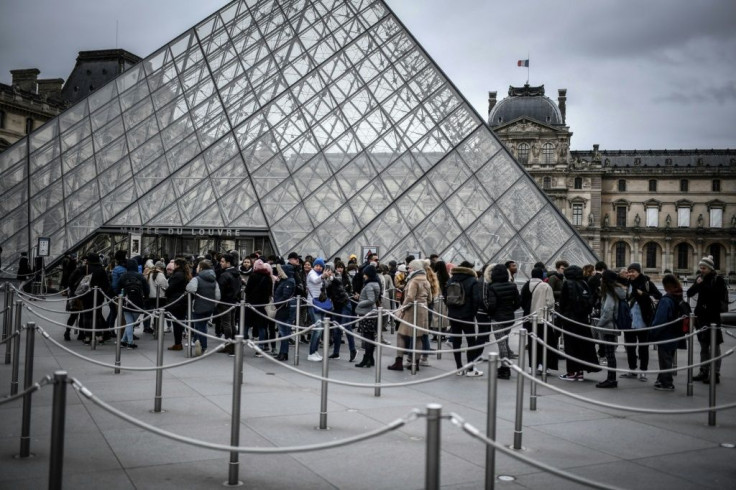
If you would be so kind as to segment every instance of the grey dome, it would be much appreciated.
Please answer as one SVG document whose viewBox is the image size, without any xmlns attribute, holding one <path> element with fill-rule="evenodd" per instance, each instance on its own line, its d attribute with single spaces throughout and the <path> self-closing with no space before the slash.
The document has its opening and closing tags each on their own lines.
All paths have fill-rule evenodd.
<svg viewBox="0 0 736 490">
<path fill-rule="evenodd" d="M 544 87 L 530 87 L 526 85 L 520 88 L 510 87 L 508 97 L 502 100 L 493 107 L 489 118 L 490 126 L 495 127 L 522 117 L 526 117 L 548 125 L 563 125 L 563 118 L 557 105 L 549 98 L 544 95 Z"/>
</svg>

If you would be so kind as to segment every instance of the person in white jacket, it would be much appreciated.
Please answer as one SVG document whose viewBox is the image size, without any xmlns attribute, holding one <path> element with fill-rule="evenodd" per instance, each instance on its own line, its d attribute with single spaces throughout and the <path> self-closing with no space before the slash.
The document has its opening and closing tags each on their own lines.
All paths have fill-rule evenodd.
<svg viewBox="0 0 736 490">
<path fill-rule="evenodd" d="M 544 307 L 551 311 L 555 303 L 553 291 L 550 285 L 543 281 L 544 270 L 540 268 L 534 268 L 531 273 L 532 277 L 522 288 L 521 295 L 521 302 L 524 316 L 536 314 L 538 318 L 537 330 L 535 333 L 539 339 L 543 339 L 544 326 L 543 321 Z M 527 346 L 530 368 L 532 363 L 530 347 L 535 343 L 537 347 L 537 369 L 541 374 L 544 346 L 540 343 L 536 343 L 529 341 Z M 548 352 L 547 365 L 548 369 L 557 370 L 557 355 Z M 533 330 L 533 323 L 531 317 L 524 322 L 524 328 L 531 333 Z"/>
</svg>

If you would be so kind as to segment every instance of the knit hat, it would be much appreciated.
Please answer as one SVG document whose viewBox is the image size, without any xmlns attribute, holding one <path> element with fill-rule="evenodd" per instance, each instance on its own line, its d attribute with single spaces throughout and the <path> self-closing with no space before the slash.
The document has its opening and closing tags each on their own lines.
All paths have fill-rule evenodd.
<svg viewBox="0 0 736 490">
<path fill-rule="evenodd" d="M 99 257 L 96 253 L 92 252 L 92 253 L 87 254 L 85 258 L 88 262 L 88 263 L 92 263 L 96 264 L 101 262 L 100 261 Z"/>
<path fill-rule="evenodd" d="M 155 264 L 155 268 L 160 270 L 164 270 L 165 266 L 166 267 L 163 261 L 157 261 Z"/>
<path fill-rule="evenodd" d="M 403 273 L 407 272 L 407 269 L 405 264 L 399 264 L 397 268 L 398 271 Z"/>
<path fill-rule="evenodd" d="M 608 283 L 614 283 L 619 281 L 620 279 L 617 273 L 611 270 L 605 270 L 602 274 L 602 280 Z"/>
<path fill-rule="evenodd" d="M 369 281 L 376 281 L 378 280 L 376 268 L 372 265 L 367 265 L 363 270 L 363 274 L 367 276 Z"/>
<path fill-rule="evenodd" d="M 271 266 L 260 259 L 259 259 L 254 262 L 253 268 L 254 272 L 256 272 L 260 270 L 265 270 L 269 272 L 270 274 L 272 271 Z"/>
<path fill-rule="evenodd" d="M 412 268 L 412 271 L 423 271 L 424 269 L 424 263 L 422 260 L 416 259 L 411 261 L 408 265 L 409 268 Z"/>
<path fill-rule="evenodd" d="M 715 266 L 714 262 L 713 257 L 709 255 L 710 256 L 704 257 L 700 260 L 700 261 L 698 265 L 700 266 L 704 266 L 712 270 L 715 270 Z"/>
<path fill-rule="evenodd" d="M 318 257 L 313 263 L 313 267 L 320 266 L 324 268 L 325 266 L 325 261 L 322 257 Z"/>
<path fill-rule="evenodd" d="M 641 274 L 642 272 L 641 264 L 640 263 L 634 262 L 628 266 L 628 270 L 634 270 Z"/>
<path fill-rule="evenodd" d="M 145 262 L 145 268 L 150 269 L 154 268 L 154 264 L 153 260 L 149 259 Z"/>
</svg>

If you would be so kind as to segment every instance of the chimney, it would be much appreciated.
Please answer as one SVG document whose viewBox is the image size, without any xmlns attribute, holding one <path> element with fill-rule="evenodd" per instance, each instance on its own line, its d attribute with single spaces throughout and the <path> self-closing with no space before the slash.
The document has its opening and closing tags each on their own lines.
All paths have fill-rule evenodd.
<svg viewBox="0 0 736 490">
<path fill-rule="evenodd" d="M 38 80 L 38 94 L 44 96 L 45 98 L 56 97 L 60 97 L 63 84 L 64 80 L 60 78 L 55 79 L 44 79 Z"/>
<path fill-rule="evenodd" d="M 562 125 L 566 124 L 566 95 L 567 89 L 558 89 L 558 105 L 562 118 Z"/>
<path fill-rule="evenodd" d="M 10 72 L 12 76 L 12 86 L 22 91 L 34 93 L 37 93 L 37 78 L 41 71 L 33 67 L 32 69 L 27 69 L 11 70 Z"/>
<path fill-rule="evenodd" d="M 490 114 L 497 101 L 497 92 L 495 91 L 489 91 L 488 94 L 488 114 L 490 117 Z"/>
</svg>

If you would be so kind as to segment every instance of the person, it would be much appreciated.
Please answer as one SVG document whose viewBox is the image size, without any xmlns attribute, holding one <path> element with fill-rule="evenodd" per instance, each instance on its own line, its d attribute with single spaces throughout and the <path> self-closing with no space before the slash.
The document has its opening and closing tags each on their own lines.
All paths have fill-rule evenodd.
<svg viewBox="0 0 736 490">
<path fill-rule="evenodd" d="M 242 288 L 245 288 L 250 277 L 253 271 L 252 260 L 250 257 L 245 257 L 239 267 L 239 271 L 240 277 L 242 284 Z"/>
<path fill-rule="evenodd" d="M 239 270 L 235 267 L 236 263 L 234 258 L 231 254 L 227 253 L 221 256 L 220 263 L 221 274 L 217 280 L 221 296 L 221 302 L 217 306 L 217 311 L 220 316 L 220 330 L 225 339 L 234 339 L 236 333 L 235 328 L 235 319 L 236 311 L 233 306 L 240 300 L 241 288 L 241 279 Z M 224 348 L 228 354 L 234 354 L 234 344 L 231 343 Z"/>
<path fill-rule="evenodd" d="M 21 254 L 17 271 L 17 279 L 20 281 L 26 281 L 33 276 L 33 271 L 30 265 L 29 258 L 28 260 L 27 252 L 21 252 Z"/>
<path fill-rule="evenodd" d="M 674 321 L 681 316 L 679 306 L 683 299 L 683 290 L 677 277 L 672 274 L 666 274 L 662 281 L 665 293 L 658 303 L 652 323 L 653 326 L 661 325 L 661 327 L 651 331 L 650 340 L 657 341 L 674 340 L 684 335 L 682 321 Z M 666 371 L 673 368 L 675 354 L 678 347 L 679 341 L 657 344 L 658 365 L 660 371 Z M 673 372 L 660 372 L 654 385 L 654 390 L 665 391 L 674 391 Z M 682 343 L 686 343 L 683 338 Z"/>
<path fill-rule="evenodd" d="M 619 304 L 620 301 L 627 301 L 626 296 L 626 288 L 619 280 L 619 276 L 615 272 L 607 270 L 603 270 L 601 277 L 601 312 L 598 327 L 612 330 L 616 328 L 616 322 Z M 615 353 L 617 346 L 612 343 L 617 342 L 619 332 L 601 330 L 601 339 L 604 343 L 599 345 L 603 347 L 608 369 L 606 379 L 596 384 L 597 388 L 607 389 L 617 387 L 616 371 L 617 363 Z"/>
<path fill-rule="evenodd" d="M 458 376 L 466 376 L 473 377 L 482 376 L 483 372 L 473 367 L 468 370 L 462 369 L 463 365 L 460 350 L 463 333 L 468 344 L 467 362 L 472 364 L 477 353 L 473 348 L 476 344 L 475 325 L 474 326 L 475 317 L 480 301 L 480 289 L 472 263 L 464 261 L 458 266 L 453 268 L 447 286 L 448 292 L 452 283 L 459 283 L 463 289 L 464 303 L 459 305 L 450 303 L 445 295 L 445 302 L 447 306 L 452 336 L 453 353 Z"/>
<path fill-rule="evenodd" d="M 594 298 L 594 303 L 592 316 L 599 319 L 602 306 L 602 298 L 601 291 L 602 275 L 603 271 L 607 270 L 607 265 L 601 261 L 595 263 L 593 274 L 587 279 L 589 286 Z M 599 358 L 605 358 L 605 345 L 600 343 L 597 350 Z M 594 338 L 602 340 L 602 332 L 597 330 L 594 333 Z"/>
<path fill-rule="evenodd" d="M 114 289 L 115 294 L 121 294 L 124 296 L 123 307 L 123 314 L 125 322 L 125 329 L 121 338 L 120 345 L 129 349 L 134 349 L 138 347 L 134 342 L 135 338 L 133 332 L 135 324 L 140 316 L 144 311 L 146 306 L 145 298 L 149 297 L 150 291 L 149 285 L 145 278 L 138 270 L 138 264 L 135 260 L 129 259 L 126 263 L 126 272 L 119 277 L 117 283 L 117 289 Z"/>
<path fill-rule="evenodd" d="M 161 307 L 165 302 L 165 292 L 168 285 L 168 281 L 165 274 L 165 266 L 163 261 L 157 261 L 152 269 L 148 269 L 144 276 L 149 287 L 149 293 L 146 299 L 146 308 L 149 313 L 153 313 L 157 306 Z M 146 315 L 144 322 L 144 333 L 153 333 L 151 326 L 151 319 L 150 315 Z"/>
<path fill-rule="evenodd" d="M 246 325 L 251 326 L 253 338 L 259 337 L 259 346 L 263 352 L 271 352 L 267 342 L 268 338 L 268 328 L 270 319 L 267 314 L 266 307 L 271 301 L 273 290 L 273 286 L 272 267 L 259 258 L 254 262 L 253 272 L 246 286 L 246 297 L 248 301 L 256 311 L 249 309 L 246 310 Z M 261 352 L 256 352 L 255 357 L 262 357 Z"/>
<path fill-rule="evenodd" d="M 113 291 L 119 291 L 118 283 L 119 279 L 127 270 L 127 250 L 119 250 L 115 252 L 114 257 L 115 265 L 110 274 L 110 283 Z M 108 329 L 113 329 L 115 326 L 117 318 L 117 308 L 114 307 L 109 309 L 109 312 L 106 320 Z"/>
<path fill-rule="evenodd" d="M 648 341 L 649 331 L 645 328 L 650 326 L 654 315 L 654 306 L 652 298 L 658 299 L 662 297 L 661 292 L 652 284 L 647 276 L 642 274 L 641 265 L 635 262 L 629 265 L 628 270 L 629 279 L 628 292 L 628 300 L 631 308 L 632 320 L 632 329 L 623 333 L 626 344 L 633 344 L 625 346 L 627 357 L 629 372 L 620 376 L 624 378 L 631 378 L 646 382 L 649 357 L 649 348 Z M 641 371 L 637 376 L 637 359 Z"/>
<path fill-rule="evenodd" d="M 278 323 L 279 336 L 283 339 L 280 341 L 279 352 L 275 360 L 282 361 L 288 361 L 289 339 L 284 338 L 292 334 L 290 320 L 292 305 L 291 300 L 295 293 L 294 267 L 288 263 L 284 265 L 276 265 L 277 274 L 280 279 L 274 291 L 274 302 L 277 306 L 278 304 L 275 319 Z"/>
<path fill-rule="evenodd" d="M 490 275 L 491 282 L 485 289 L 484 305 L 492 321 L 491 327 L 496 338 L 500 356 L 504 358 L 509 358 L 510 351 L 508 343 L 508 336 L 515 318 L 515 312 L 521 305 L 521 298 L 516 285 L 510 281 L 509 270 L 505 264 L 496 264 L 492 269 Z M 499 379 L 510 379 L 510 368 L 506 366 L 500 366 L 497 375 Z M 477 351 L 476 355 L 481 354 Z"/>
<path fill-rule="evenodd" d="M 64 335 L 64 341 L 71 341 L 71 328 L 79 321 L 81 325 L 81 316 L 79 312 L 84 308 L 82 298 L 76 297 L 74 293 L 77 287 L 86 273 L 86 259 L 83 259 L 70 276 L 68 286 L 69 290 L 68 299 L 66 303 L 66 309 L 70 314 L 67 320 L 67 326 Z M 84 331 L 78 330 L 77 340 L 84 340 L 85 336 Z"/>
<path fill-rule="evenodd" d="M 559 305 L 561 315 L 566 318 L 562 322 L 565 349 L 565 353 L 570 356 L 566 361 L 566 372 L 558 377 L 566 381 L 584 381 L 584 371 L 597 372 L 601 369 L 577 361 L 581 361 L 598 366 L 599 363 L 589 324 L 593 303 L 592 295 L 587 283 L 584 279 L 581 267 L 573 264 L 564 270 L 565 280 L 562 284 Z"/>
<path fill-rule="evenodd" d="M 173 316 L 176 321 L 173 322 L 174 340 L 174 344 L 167 349 L 175 352 L 183 349 L 182 344 L 183 328 L 180 322 L 186 320 L 188 313 L 187 311 L 188 301 L 185 296 L 186 292 L 186 286 L 192 278 L 191 270 L 187 261 L 181 257 L 174 260 L 174 268 L 168 282 L 168 286 L 165 292 L 167 302 L 166 307 L 167 312 Z"/>
<path fill-rule="evenodd" d="M 104 294 L 109 294 L 111 289 L 106 272 L 100 262 L 99 255 L 93 252 L 88 254 L 86 258 L 85 275 L 90 274 L 91 278 L 89 285 L 89 290 L 82 298 L 84 310 L 90 310 L 81 313 L 80 324 L 84 326 L 85 332 L 84 344 L 91 344 L 91 336 L 94 334 L 93 327 L 102 327 L 104 320 L 102 313 L 102 306 L 104 303 Z M 110 334 L 107 330 L 105 333 L 97 337 L 96 342 L 101 343 L 110 338 Z M 95 304 L 97 305 L 97 311 L 91 311 Z"/>
<path fill-rule="evenodd" d="M 335 272 L 326 290 L 327 296 L 331 299 L 333 306 L 334 317 L 338 323 L 351 333 L 347 333 L 347 340 L 350 354 L 349 358 L 349 362 L 354 362 L 357 353 L 354 336 L 352 335 L 353 327 L 350 316 L 352 312 L 349 298 L 349 294 L 345 287 L 350 287 L 349 279 L 345 272 L 345 265 L 341 262 L 335 262 Z M 342 328 L 333 328 L 333 353 L 328 357 L 331 359 L 340 359 L 340 350 L 342 342 Z"/>
<path fill-rule="evenodd" d="M 527 331 L 535 333 L 540 340 L 544 339 L 543 330 L 545 327 L 543 323 L 543 316 L 545 307 L 550 311 L 554 306 L 554 297 L 551 286 L 547 283 L 543 281 L 544 273 L 544 268 L 533 268 L 531 274 L 531 279 L 522 287 L 521 294 L 521 305 L 523 310 L 523 314 L 526 318 L 536 313 L 538 317 L 537 330 L 533 331 L 533 322 L 530 320 L 526 320 L 523 325 Z M 531 356 L 531 348 L 532 344 L 536 344 L 537 357 L 537 370 L 541 375 L 544 346 L 542 343 L 535 343 L 531 341 L 527 343 L 527 349 L 529 352 L 529 366 L 533 368 Z M 548 369 L 557 369 L 557 360 L 555 355 L 548 359 Z M 551 358 L 554 358 L 552 363 L 550 363 Z"/>
<path fill-rule="evenodd" d="M 306 280 L 308 307 L 308 315 L 310 324 L 314 324 L 325 319 L 325 312 L 314 308 L 314 301 L 318 299 L 325 284 L 325 280 L 329 279 L 332 275 L 332 271 L 325 271 L 325 262 L 323 258 L 319 257 L 314 260 L 312 268 L 308 274 Z M 310 361 L 317 362 L 322 360 L 322 356 L 319 352 L 319 342 L 322 332 L 322 328 L 320 324 L 312 329 L 308 359 Z"/>
<path fill-rule="evenodd" d="M 207 325 L 209 317 L 215 312 L 216 301 L 220 301 L 221 297 L 220 289 L 216 279 L 216 275 L 211 261 L 204 259 L 198 262 L 197 271 L 197 276 L 192 278 L 186 286 L 186 291 L 195 296 L 192 308 L 192 315 L 193 327 L 198 333 L 193 335 L 194 342 L 199 342 L 201 351 L 198 354 L 204 353 L 207 349 L 207 339 L 206 335 L 200 335 L 207 333 Z"/>
<path fill-rule="evenodd" d="M 721 312 L 728 310 L 728 292 L 723 278 L 716 273 L 715 267 L 712 256 L 702 257 L 699 263 L 700 274 L 691 287 L 687 291 L 688 298 L 698 295 L 694 312 L 696 316 L 696 325 L 699 330 L 697 336 L 701 348 L 700 355 L 700 363 L 707 363 L 711 358 L 720 356 L 720 345 L 723 341 L 723 335 L 720 328 L 716 329 L 716 346 L 710 346 L 710 333 L 707 328 L 710 324 L 714 324 L 719 328 L 721 324 Z M 701 365 L 698 375 L 692 377 L 694 381 L 710 382 L 710 363 Z M 716 383 L 720 382 L 721 359 L 717 359 L 715 369 Z"/>
<path fill-rule="evenodd" d="M 412 340 L 415 326 L 425 330 L 429 328 L 428 307 L 433 298 L 430 283 L 427 278 L 423 260 L 412 260 L 407 267 L 408 275 L 404 293 L 404 297 L 401 309 L 398 313 L 399 325 L 397 333 L 397 354 L 394 364 L 388 366 L 388 370 L 403 370 L 403 348 L 415 349 Z M 411 353 L 410 357 L 418 370 L 419 364 L 417 353 Z M 426 331 L 418 330 L 416 336 L 425 335 Z M 414 322 L 416 317 L 416 326 Z"/>
<path fill-rule="evenodd" d="M 374 353 L 375 347 L 373 343 L 376 337 L 377 327 L 377 317 L 371 313 L 377 310 L 377 305 L 381 297 L 381 289 L 380 280 L 375 266 L 368 264 L 363 269 L 361 281 L 361 288 L 355 310 L 357 315 L 362 316 L 359 325 L 359 330 L 362 336 L 366 339 L 363 359 L 355 366 L 359 368 L 368 368 L 375 365 Z"/>
</svg>

